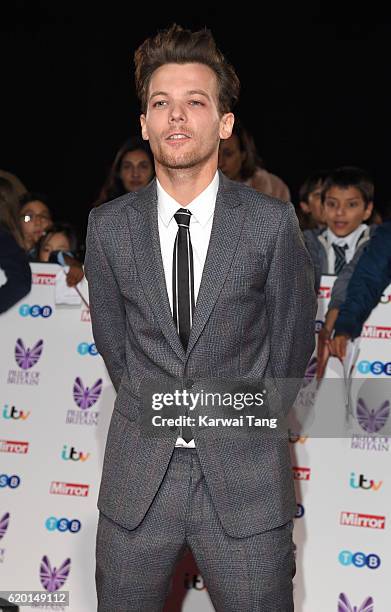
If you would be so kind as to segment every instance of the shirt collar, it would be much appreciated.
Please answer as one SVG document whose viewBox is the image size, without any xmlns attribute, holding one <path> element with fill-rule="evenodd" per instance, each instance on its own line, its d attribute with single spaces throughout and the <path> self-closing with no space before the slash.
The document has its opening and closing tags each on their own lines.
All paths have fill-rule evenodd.
<svg viewBox="0 0 391 612">
<path fill-rule="evenodd" d="M 361 224 L 358 228 L 346 236 L 344 237 L 339 237 L 334 234 L 328 227 L 326 231 L 327 240 L 330 245 L 334 243 L 339 246 L 347 245 L 349 250 L 350 249 L 354 248 L 359 238 L 362 233 L 368 226 L 365 224 Z"/>
<path fill-rule="evenodd" d="M 219 176 L 217 171 L 210 184 L 190 203 L 185 208 L 191 212 L 194 220 L 204 226 L 207 224 L 214 211 L 219 184 Z M 162 221 L 167 228 L 177 210 L 183 207 L 177 201 L 164 190 L 156 177 L 158 204 L 158 213 Z"/>
</svg>

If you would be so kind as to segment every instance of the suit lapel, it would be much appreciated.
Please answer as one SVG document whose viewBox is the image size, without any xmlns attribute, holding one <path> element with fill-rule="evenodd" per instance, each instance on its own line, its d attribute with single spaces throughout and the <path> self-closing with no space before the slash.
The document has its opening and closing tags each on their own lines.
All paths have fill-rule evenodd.
<svg viewBox="0 0 391 612">
<path fill-rule="evenodd" d="M 131 201 L 132 208 L 127 207 L 128 220 L 130 228 L 131 239 L 134 246 L 134 255 L 138 272 L 143 290 L 154 313 L 162 332 L 180 359 L 185 360 L 185 352 L 174 324 L 167 292 L 159 238 L 156 182 L 152 181 L 150 185 L 139 193 L 137 197 Z"/>
<path fill-rule="evenodd" d="M 245 216 L 245 207 L 240 206 L 241 202 L 237 187 L 225 178 L 220 171 L 219 175 L 220 181 L 208 251 L 204 267 L 193 319 L 186 356 L 188 357 L 204 328 L 221 291 L 237 248 Z"/>
</svg>

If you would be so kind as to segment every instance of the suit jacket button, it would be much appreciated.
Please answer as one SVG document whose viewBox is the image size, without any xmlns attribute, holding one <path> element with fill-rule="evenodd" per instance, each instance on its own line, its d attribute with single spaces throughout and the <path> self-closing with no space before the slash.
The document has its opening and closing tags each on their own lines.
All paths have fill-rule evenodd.
<svg viewBox="0 0 391 612">
<path fill-rule="evenodd" d="M 187 389 L 191 389 L 194 385 L 194 380 L 190 379 L 189 378 L 186 382 L 186 387 Z"/>
</svg>

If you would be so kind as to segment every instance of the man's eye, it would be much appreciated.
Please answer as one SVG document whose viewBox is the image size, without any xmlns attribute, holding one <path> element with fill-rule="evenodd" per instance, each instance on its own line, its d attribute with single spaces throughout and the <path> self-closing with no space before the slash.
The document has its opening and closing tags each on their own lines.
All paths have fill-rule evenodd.
<svg viewBox="0 0 391 612">
<path fill-rule="evenodd" d="M 166 103 L 166 101 L 162 100 L 158 100 L 160 101 L 156 101 L 153 105 L 153 107 L 163 107 Z"/>
<path fill-rule="evenodd" d="M 190 100 L 190 102 L 189 103 L 194 106 L 201 106 L 204 104 L 201 101 L 197 100 Z"/>
</svg>

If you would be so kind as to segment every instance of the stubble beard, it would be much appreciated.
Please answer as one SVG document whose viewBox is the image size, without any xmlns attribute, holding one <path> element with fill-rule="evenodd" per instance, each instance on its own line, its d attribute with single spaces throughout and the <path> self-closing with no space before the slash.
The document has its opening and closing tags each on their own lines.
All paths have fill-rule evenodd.
<svg viewBox="0 0 391 612">
<path fill-rule="evenodd" d="M 165 151 L 161 145 L 159 144 L 154 152 L 154 159 L 162 166 L 171 170 L 182 170 L 194 168 L 209 160 L 213 155 L 215 151 L 214 147 L 210 146 L 208 150 L 206 151 L 193 150 L 188 152 L 176 153 L 174 152 L 171 154 Z"/>
</svg>

